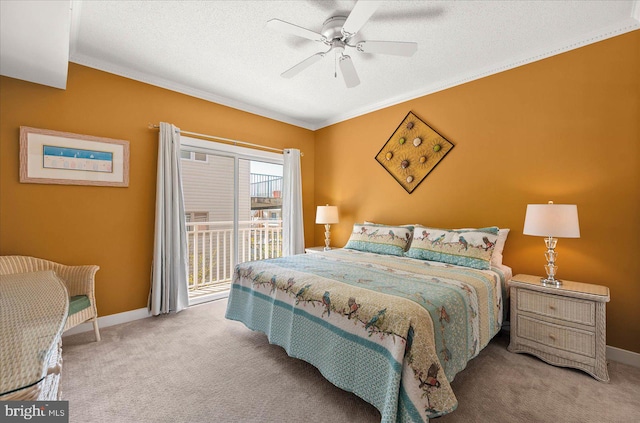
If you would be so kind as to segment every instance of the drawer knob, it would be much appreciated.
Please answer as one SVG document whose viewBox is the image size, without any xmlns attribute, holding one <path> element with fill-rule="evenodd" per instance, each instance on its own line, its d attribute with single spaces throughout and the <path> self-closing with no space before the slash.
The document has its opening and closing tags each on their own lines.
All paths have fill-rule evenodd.
<svg viewBox="0 0 640 423">
<path fill-rule="evenodd" d="M 552 310 L 554 310 L 555 312 L 556 308 L 554 305 L 549 305 L 549 309 Z"/>
<path fill-rule="evenodd" d="M 550 334 L 549 333 L 549 338 L 554 341 L 556 340 L 556 337 L 554 335 Z"/>
</svg>

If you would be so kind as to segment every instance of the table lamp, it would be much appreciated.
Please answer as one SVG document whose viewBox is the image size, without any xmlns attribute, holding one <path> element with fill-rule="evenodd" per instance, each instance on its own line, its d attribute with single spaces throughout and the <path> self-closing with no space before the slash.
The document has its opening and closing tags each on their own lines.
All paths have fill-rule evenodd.
<svg viewBox="0 0 640 423">
<path fill-rule="evenodd" d="M 316 214 L 316 224 L 325 224 L 325 244 L 324 251 L 327 251 L 331 249 L 330 244 L 330 225 L 333 224 L 339 223 L 338 210 L 336 206 L 329 206 L 328 204 L 325 206 L 318 206 Z"/>
<path fill-rule="evenodd" d="M 557 238 L 579 238 L 580 234 L 577 207 L 576 205 L 560 204 L 555 204 L 551 201 L 547 204 L 531 204 L 527 205 L 523 234 L 537 236 L 544 236 L 547 249 L 545 256 L 547 260 L 547 264 L 545 268 L 547 274 L 547 278 L 542 278 L 541 282 L 546 285 L 551 285 L 557 287 L 561 286 L 561 281 L 555 278 L 557 267 L 555 264 L 557 255 L 555 248 L 557 244 Z"/>
</svg>

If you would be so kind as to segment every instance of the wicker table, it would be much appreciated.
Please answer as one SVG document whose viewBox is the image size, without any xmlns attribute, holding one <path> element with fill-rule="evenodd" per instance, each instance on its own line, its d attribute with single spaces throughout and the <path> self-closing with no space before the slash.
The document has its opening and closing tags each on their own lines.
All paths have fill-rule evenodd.
<svg viewBox="0 0 640 423">
<path fill-rule="evenodd" d="M 61 337 L 68 311 L 69 303 L 66 287 L 52 270 L 0 276 L 0 400 L 59 400 L 59 383 L 61 367 Z"/>
<path fill-rule="evenodd" d="M 511 337 L 508 349 L 512 352 L 525 352 L 536 356 L 551 364 L 583 370 L 598 380 L 609 382 L 606 359 L 606 316 L 605 307 L 610 298 L 608 287 L 568 281 L 563 281 L 561 287 L 551 287 L 541 284 L 540 277 L 519 274 L 513 277 L 510 283 L 511 311 Z"/>
</svg>

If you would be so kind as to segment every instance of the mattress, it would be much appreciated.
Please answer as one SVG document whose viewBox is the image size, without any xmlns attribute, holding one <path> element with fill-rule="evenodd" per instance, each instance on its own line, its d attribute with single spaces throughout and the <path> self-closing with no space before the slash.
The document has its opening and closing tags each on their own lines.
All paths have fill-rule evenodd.
<svg viewBox="0 0 640 423">
<path fill-rule="evenodd" d="M 271 343 L 282 346 L 290 356 L 302 359 L 317 367 L 326 379 L 338 387 L 354 393 L 380 410 L 383 422 L 419 422 L 451 412 L 458 406 L 450 384 L 452 380 L 501 328 L 506 286 L 512 270 L 506 266 L 494 267 L 490 270 L 480 270 L 428 261 L 341 249 L 326 252 L 244 263 L 236 266 L 225 317 L 245 323 L 248 328 L 265 333 Z"/>
</svg>

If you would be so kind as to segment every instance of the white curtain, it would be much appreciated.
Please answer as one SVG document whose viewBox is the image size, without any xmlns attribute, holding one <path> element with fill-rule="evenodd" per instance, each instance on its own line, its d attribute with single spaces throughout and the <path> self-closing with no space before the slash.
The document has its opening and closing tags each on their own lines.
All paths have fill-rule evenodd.
<svg viewBox="0 0 640 423">
<path fill-rule="evenodd" d="M 188 307 L 187 264 L 187 247 L 184 206 L 180 161 L 180 130 L 174 126 L 166 123 L 160 123 L 157 174 L 155 230 L 153 263 L 151 288 L 149 298 L 149 309 L 153 315 L 176 312 Z"/>
<path fill-rule="evenodd" d="M 302 190 L 300 156 L 300 151 L 296 149 L 285 149 L 284 154 L 283 183 L 282 203 L 283 225 L 283 256 L 287 256 L 304 253 L 304 232 L 302 202 Z"/>
</svg>

